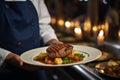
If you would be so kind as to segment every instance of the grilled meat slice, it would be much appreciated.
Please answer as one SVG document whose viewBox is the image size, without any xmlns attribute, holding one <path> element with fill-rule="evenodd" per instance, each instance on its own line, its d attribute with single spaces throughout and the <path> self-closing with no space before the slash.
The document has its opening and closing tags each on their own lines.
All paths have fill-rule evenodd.
<svg viewBox="0 0 120 80">
<path fill-rule="evenodd" d="M 47 51 L 48 55 L 53 58 L 62 57 L 64 57 L 70 54 L 72 54 L 73 46 L 69 44 L 64 44 L 66 43 L 62 44 L 58 44 L 53 46 L 48 47 L 46 51 Z"/>
</svg>

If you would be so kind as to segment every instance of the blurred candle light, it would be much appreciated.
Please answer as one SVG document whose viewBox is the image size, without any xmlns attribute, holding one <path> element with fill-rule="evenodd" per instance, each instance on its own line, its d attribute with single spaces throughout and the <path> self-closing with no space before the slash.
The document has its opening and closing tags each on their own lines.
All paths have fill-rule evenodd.
<svg viewBox="0 0 120 80">
<path fill-rule="evenodd" d="M 65 23 L 66 31 L 69 32 L 70 32 L 70 28 L 71 24 L 70 21 L 66 21 Z"/>
<path fill-rule="evenodd" d="M 74 26 L 77 27 L 80 25 L 79 21 L 75 21 Z"/>
<path fill-rule="evenodd" d="M 85 20 L 84 24 L 84 28 L 83 28 L 87 36 L 90 36 L 91 26 L 91 22 L 89 18 L 86 20 Z"/>
<path fill-rule="evenodd" d="M 97 35 L 97 29 L 98 31 L 97 26 L 93 26 L 92 31 L 93 29 L 93 36 L 96 41 Z"/>
<path fill-rule="evenodd" d="M 68 29 L 70 27 L 70 23 L 71 22 L 67 21 L 66 20 L 65 25 Z"/>
<path fill-rule="evenodd" d="M 74 27 L 74 22 L 72 20 L 70 23 L 71 27 Z"/>
<path fill-rule="evenodd" d="M 103 29 L 104 31 L 105 26 L 106 25 L 102 24 L 100 25 L 101 29 Z"/>
<path fill-rule="evenodd" d="M 120 29 L 118 32 L 118 40 L 120 43 Z"/>
<path fill-rule="evenodd" d="M 102 30 L 101 29 L 97 37 L 98 45 L 100 46 L 104 45 L 104 31 Z"/>
<path fill-rule="evenodd" d="M 105 34 L 105 38 L 108 39 L 109 27 L 108 21 L 106 19 L 105 24 L 105 29 L 104 27 Z"/>
<path fill-rule="evenodd" d="M 64 24 L 64 20 L 63 19 L 59 19 L 57 23 L 58 24 L 60 29 L 63 29 Z"/>
<path fill-rule="evenodd" d="M 56 19 L 57 18 L 53 17 L 51 19 L 51 24 L 54 24 L 52 25 L 56 24 Z"/>
<path fill-rule="evenodd" d="M 82 38 L 82 31 L 80 27 L 76 27 L 74 30 L 75 35 L 77 39 L 81 40 Z"/>
</svg>

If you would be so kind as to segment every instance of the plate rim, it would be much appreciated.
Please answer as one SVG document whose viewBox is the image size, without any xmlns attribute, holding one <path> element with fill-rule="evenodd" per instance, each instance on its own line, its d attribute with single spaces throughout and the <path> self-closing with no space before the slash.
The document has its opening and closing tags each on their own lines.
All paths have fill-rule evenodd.
<svg viewBox="0 0 120 80">
<path fill-rule="evenodd" d="M 57 67 L 70 66 L 78 64 L 83 64 L 93 61 L 97 59 L 102 55 L 102 51 L 94 47 L 83 45 L 73 45 L 73 49 L 77 47 L 86 49 L 87 48 L 92 49 L 97 51 L 98 53 L 97 52 L 98 55 L 90 60 L 86 60 L 88 59 L 84 60 L 84 62 L 82 61 L 68 64 L 54 65 L 41 63 L 39 62 L 32 63 L 28 62 L 23 58 L 25 54 L 28 54 L 29 52 L 36 51 L 40 49 L 45 49 L 50 46 L 41 47 L 33 49 L 23 52 L 20 56 L 23 61 L 28 64 L 36 66 L 40 66 L 51 67 Z M 86 52 L 90 55 L 91 54 L 86 51 L 85 52 Z M 86 58 L 92 58 L 90 57 L 92 56 L 88 57 Z M 38 52 L 36 55 L 39 54 Z M 42 52 L 42 51 L 41 50 L 41 52 Z M 34 56 L 35 56 L 35 55 L 34 54 Z M 35 63 L 36 63 L 36 64 L 35 65 Z"/>
</svg>

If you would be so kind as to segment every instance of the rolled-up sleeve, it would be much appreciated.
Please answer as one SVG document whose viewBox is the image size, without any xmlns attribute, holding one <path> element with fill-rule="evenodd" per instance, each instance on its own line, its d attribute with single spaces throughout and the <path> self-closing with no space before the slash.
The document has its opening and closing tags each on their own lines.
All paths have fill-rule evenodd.
<svg viewBox="0 0 120 80">
<path fill-rule="evenodd" d="M 38 1 L 39 5 L 38 3 L 38 10 L 37 8 L 38 12 L 39 19 L 40 33 L 41 37 L 42 36 L 44 43 L 46 43 L 50 40 L 53 39 L 57 39 L 57 37 L 54 30 L 50 24 L 49 24 L 51 20 L 51 18 L 47 8 L 44 2 L 44 0 L 40 0 Z"/>
</svg>

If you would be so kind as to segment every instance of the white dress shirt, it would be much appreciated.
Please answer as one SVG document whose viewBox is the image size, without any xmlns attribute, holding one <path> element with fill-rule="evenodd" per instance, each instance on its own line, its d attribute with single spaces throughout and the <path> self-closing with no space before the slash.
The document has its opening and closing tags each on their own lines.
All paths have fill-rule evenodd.
<svg viewBox="0 0 120 80">
<path fill-rule="evenodd" d="M 37 11 L 39 18 L 40 31 L 40 35 L 41 35 L 44 41 L 44 43 L 46 43 L 51 39 L 57 39 L 57 38 L 53 29 L 49 24 L 51 19 L 50 20 L 50 16 L 46 6 L 44 2 L 44 0 L 31 0 L 35 7 Z M 10 51 L 0 48 L 0 65 L 1 67 L 6 57 L 9 53 L 12 53 Z M 7 1 L 27 1 L 25 0 L 4 0 Z"/>
</svg>

